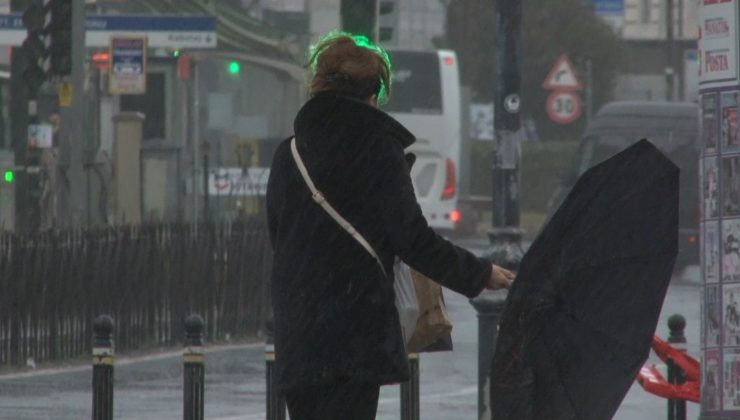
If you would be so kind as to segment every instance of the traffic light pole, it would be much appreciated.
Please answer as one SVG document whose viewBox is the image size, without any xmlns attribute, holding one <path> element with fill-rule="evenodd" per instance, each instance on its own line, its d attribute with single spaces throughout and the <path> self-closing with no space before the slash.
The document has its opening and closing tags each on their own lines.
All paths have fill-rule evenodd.
<svg viewBox="0 0 740 420">
<path fill-rule="evenodd" d="M 22 105 L 10 107 L 11 135 L 14 153 L 15 167 L 15 228 L 19 231 L 33 231 L 38 225 L 40 215 L 39 200 L 38 166 L 39 160 L 38 151 L 29 148 L 29 125 L 38 123 L 38 92 L 45 79 L 45 75 L 38 64 L 43 55 L 43 46 L 38 38 L 43 25 L 43 12 L 39 0 L 15 0 L 10 3 L 11 11 L 22 13 L 24 26 L 29 30 L 22 47 L 11 49 L 11 103 Z"/>
<path fill-rule="evenodd" d="M 9 106 L 9 119 L 15 168 L 15 228 L 22 231 L 27 225 L 27 202 L 28 198 L 27 189 L 27 179 L 25 171 L 17 169 L 25 167 L 26 161 L 27 129 L 28 123 L 28 90 L 23 80 L 22 74 L 25 68 L 25 61 L 21 48 L 16 47 L 11 49 L 10 104 L 21 104 L 21 106 Z M 14 12 L 23 12 L 18 6 L 21 1 L 11 3 Z"/>
</svg>

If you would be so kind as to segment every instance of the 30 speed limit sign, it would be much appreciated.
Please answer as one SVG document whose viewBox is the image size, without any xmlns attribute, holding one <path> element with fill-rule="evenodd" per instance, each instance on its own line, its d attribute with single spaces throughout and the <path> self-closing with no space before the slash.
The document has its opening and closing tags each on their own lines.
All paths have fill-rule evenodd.
<svg viewBox="0 0 740 420">
<path fill-rule="evenodd" d="M 568 124 L 578 119 L 582 112 L 581 101 L 577 93 L 570 91 L 553 91 L 548 97 L 546 104 L 546 109 L 549 116 L 554 122 L 561 124 Z"/>
</svg>

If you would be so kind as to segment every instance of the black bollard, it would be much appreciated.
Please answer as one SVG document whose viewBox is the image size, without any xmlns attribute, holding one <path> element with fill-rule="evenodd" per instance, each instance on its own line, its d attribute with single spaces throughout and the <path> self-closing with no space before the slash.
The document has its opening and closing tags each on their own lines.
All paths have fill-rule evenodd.
<svg viewBox="0 0 740 420">
<path fill-rule="evenodd" d="M 410 353 L 408 356 L 409 361 L 410 375 L 409 381 L 402 383 L 400 387 L 401 399 L 401 420 L 420 420 L 420 383 L 419 378 L 420 374 L 419 369 L 419 357 L 418 353 Z"/>
<path fill-rule="evenodd" d="M 203 341 L 204 321 L 201 316 L 194 314 L 187 317 L 184 324 L 186 336 L 185 343 L 185 348 L 183 352 L 184 372 L 184 397 L 183 420 L 204 420 L 204 360 Z"/>
<path fill-rule="evenodd" d="M 112 334 L 114 326 L 113 319 L 107 315 L 100 315 L 94 320 L 93 327 L 94 337 L 92 354 L 93 370 L 93 378 L 92 389 L 93 387 L 92 416 L 93 420 L 113 420 L 113 384 L 114 362 L 114 352 Z"/>
<path fill-rule="evenodd" d="M 501 292 L 492 292 L 494 293 L 485 294 L 470 300 L 470 302 L 476 310 L 479 321 L 478 344 L 478 420 L 490 419 L 491 414 L 490 409 L 490 371 L 495 350 L 499 323 L 504 310 L 505 300 L 505 293 Z"/>
<path fill-rule="evenodd" d="M 684 334 L 684 330 L 686 325 L 686 321 L 684 317 L 675 313 L 668 320 L 669 334 L 668 341 L 672 346 L 686 352 L 686 338 Z M 681 399 L 668 399 L 668 420 L 686 420 L 686 401 Z M 668 383 L 676 385 L 682 385 L 685 381 L 685 374 L 670 358 L 667 363 L 668 371 Z"/>
<path fill-rule="evenodd" d="M 286 420 L 286 406 L 284 396 L 279 393 L 276 386 L 274 365 L 275 361 L 275 354 L 273 338 L 273 322 L 272 318 L 268 318 L 265 325 L 266 338 L 265 349 L 266 375 L 266 416 L 267 420 Z"/>
</svg>

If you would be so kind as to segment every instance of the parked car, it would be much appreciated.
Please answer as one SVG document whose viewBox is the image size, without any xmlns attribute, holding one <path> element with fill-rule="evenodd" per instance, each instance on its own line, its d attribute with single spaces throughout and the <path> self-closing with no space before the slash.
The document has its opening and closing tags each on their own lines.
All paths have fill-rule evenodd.
<svg viewBox="0 0 740 420">
<path fill-rule="evenodd" d="M 619 101 L 606 104 L 596 115 L 585 130 L 572 164 L 562 178 L 561 185 L 554 194 L 549 203 L 550 215 L 557 209 L 580 175 L 588 169 L 610 157 L 643 138 L 647 138 L 673 161 L 681 169 L 680 180 L 679 213 L 679 253 L 676 264 L 676 270 L 699 263 L 699 188 L 698 173 L 699 151 L 699 114 L 697 104 L 684 102 Z"/>
</svg>

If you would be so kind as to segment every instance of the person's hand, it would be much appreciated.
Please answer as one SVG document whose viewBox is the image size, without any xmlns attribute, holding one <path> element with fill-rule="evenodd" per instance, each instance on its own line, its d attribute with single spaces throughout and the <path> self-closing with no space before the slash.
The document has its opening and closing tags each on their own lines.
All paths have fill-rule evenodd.
<svg viewBox="0 0 740 420">
<path fill-rule="evenodd" d="M 508 270 L 499 266 L 492 264 L 492 268 L 491 275 L 485 287 L 492 290 L 501 289 L 509 289 L 514 281 L 515 274 Z"/>
</svg>

